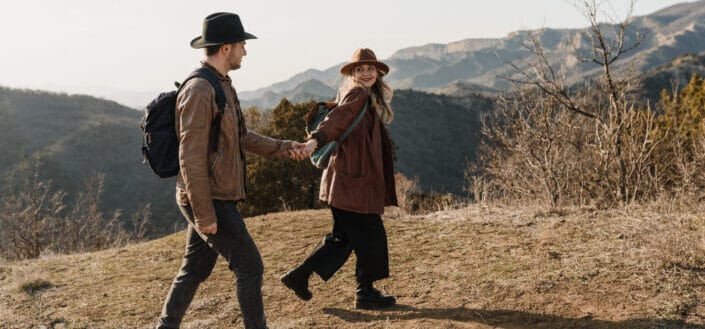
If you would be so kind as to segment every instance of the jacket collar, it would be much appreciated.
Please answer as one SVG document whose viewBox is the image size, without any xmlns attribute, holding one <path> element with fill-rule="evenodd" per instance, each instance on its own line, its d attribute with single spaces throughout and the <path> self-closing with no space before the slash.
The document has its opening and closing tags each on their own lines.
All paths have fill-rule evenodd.
<svg viewBox="0 0 705 329">
<path fill-rule="evenodd" d="M 202 68 L 203 67 L 205 67 L 210 69 L 215 72 L 218 77 L 220 81 L 224 82 L 231 83 L 231 79 L 228 75 L 224 75 L 220 73 L 217 69 L 205 61 L 201 61 Z"/>
</svg>

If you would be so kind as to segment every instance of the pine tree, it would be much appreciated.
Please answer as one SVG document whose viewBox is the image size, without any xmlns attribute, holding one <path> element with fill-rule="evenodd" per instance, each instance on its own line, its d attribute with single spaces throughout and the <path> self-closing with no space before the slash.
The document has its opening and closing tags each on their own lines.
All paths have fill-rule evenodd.
<svg viewBox="0 0 705 329">
<path fill-rule="evenodd" d="M 252 215 L 283 210 L 308 209 L 314 208 L 320 205 L 317 199 L 320 180 L 320 170 L 316 169 L 307 159 L 300 161 L 267 159 L 250 155 L 248 159 L 248 202 L 243 212 L 248 215 Z M 284 98 L 272 111 L 270 120 L 264 124 L 261 133 L 276 138 L 292 140 L 301 142 L 305 139 L 304 118 L 308 111 L 316 104 L 312 101 L 305 103 L 293 104 Z M 248 113 L 248 117 L 255 117 L 254 113 Z M 255 116 L 259 119 L 264 116 Z"/>
<path fill-rule="evenodd" d="M 669 134 L 671 138 L 677 138 L 682 144 L 683 150 L 688 158 L 692 158 L 695 146 L 699 139 L 705 135 L 703 121 L 705 118 L 705 82 L 696 72 L 688 84 L 676 95 L 663 91 L 662 96 L 661 106 L 665 112 L 660 119 L 662 131 Z"/>
</svg>

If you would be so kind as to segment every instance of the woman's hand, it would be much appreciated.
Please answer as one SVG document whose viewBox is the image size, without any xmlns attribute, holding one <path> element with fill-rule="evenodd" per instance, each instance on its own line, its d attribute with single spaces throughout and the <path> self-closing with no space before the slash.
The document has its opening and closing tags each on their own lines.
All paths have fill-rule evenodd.
<svg viewBox="0 0 705 329">
<path fill-rule="evenodd" d="M 309 156 L 316 150 L 317 146 L 317 140 L 315 139 L 309 139 L 304 145 L 304 150 L 307 154 L 307 156 Z"/>
</svg>

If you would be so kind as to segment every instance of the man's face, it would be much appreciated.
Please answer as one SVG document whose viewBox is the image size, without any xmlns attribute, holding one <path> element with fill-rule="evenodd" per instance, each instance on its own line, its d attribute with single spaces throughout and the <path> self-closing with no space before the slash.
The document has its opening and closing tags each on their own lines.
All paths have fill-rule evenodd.
<svg viewBox="0 0 705 329">
<path fill-rule="evenodd" d="M 235 70 L 240 68 L 243 56 L 246 56 L 247 54 L 245 47 L 246 41 L 242 41 L 230 45 L 228 53 L 228 61 L 231 70 Z"/>
</svg>

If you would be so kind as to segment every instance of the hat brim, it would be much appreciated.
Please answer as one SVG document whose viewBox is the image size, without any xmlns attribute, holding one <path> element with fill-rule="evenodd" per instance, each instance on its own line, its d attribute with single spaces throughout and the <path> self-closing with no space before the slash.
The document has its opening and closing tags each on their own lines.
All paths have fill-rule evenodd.
<svg viewBox="0 0 705 329">
<path fill-rule="evenodd" d="M 340 73 L 344 75 L 352 75 L 352 69 L 355 67 L 363 64 L 372 65 L 374 66 L 384 74 L 381 75 L 386 75 L 389 71 L 389 67 L 385 63 L 374 60 L 362 60 L 360 61 L 353 62 L 345 65 L 340 69 Z"/>
<path fill-rule="evenodd" d="M 231 39 L 220 41 L 214 42 L 216 41 L 210 42 L 206 41 L 201 35 L 193 39 L 190 43 L 191 47 L 197 49 L 217 45 L 237 43 L 238 42 L 251 39 L 257 39 L 257 37 L 249 33 L 245 32 L 240 36 Z"/>
</svg>

